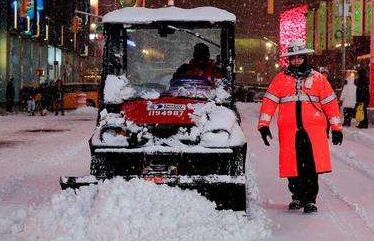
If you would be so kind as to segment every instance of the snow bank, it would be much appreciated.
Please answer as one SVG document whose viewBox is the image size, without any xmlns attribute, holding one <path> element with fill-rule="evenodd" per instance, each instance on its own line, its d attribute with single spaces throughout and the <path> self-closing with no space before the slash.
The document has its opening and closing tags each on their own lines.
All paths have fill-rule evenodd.
<svg viewBox="0 0 374 241">
<path fill-rule="evenodd" d="M 28 211 L 23 208 L 11 207 L 5 208 L 1 208 L 0 206 L 0 239 L 9 241 L 13 240 L 17 240 L 15 237 L 16 234 L 21 232 L 23 228 L 23 224 L 25 219 L 27 216 L 27 212 Z"/>
<path fill-rule="evenodd" d="M 70 115 L 75 115 L 79 116 L 84 115 L 90 115 L 88 116 L 96 115 L 98 110 L 97 108 L 89 106 L 85 107 L 81 107 L 76 109 L 69 112 Z"/>
<path fill-rule="evenodd" d="M 234 240 L 256 240 L 269 236 L 269 231 L 267 227 L 267 221 L 261 211 L 257 209 L 256 219 L 249 220 L 244 216 L 244 212 L 222 211 L 215 210 L 215 205 L 194 191 L 187 190 L 185 191 L 136 179 L 126 182 L 121 178 L 116 178 L 110 181 L 101 182 L 96 186 L 83 187 L 74 194 L 73 190 L 62 191 L 51 198 L 49 202 L 37 207 L 31 208 L 26 211 L 19 211 L 14 221 L 9 217 L 4 221 L 9 221 L 6 229 L 12 231 L 16 240 L 29 240 L 48 241 L 59 240 L 70 241 L 139 240 L 150 240 L 154 241 L 163 240 L 223 240 L 227 241 Z"/>
</svg>

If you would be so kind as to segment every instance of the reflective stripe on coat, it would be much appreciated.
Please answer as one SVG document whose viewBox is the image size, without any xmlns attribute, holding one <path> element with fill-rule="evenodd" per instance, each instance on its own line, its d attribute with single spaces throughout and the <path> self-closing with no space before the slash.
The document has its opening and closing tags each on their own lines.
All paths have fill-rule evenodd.
<svg viewBox="0 0 374 241">
<path fill-rule="evenodd" d="M 302 92 L 297 94 L 296 87 L 297 80 L 293 77 L 282 72 L 276 75 L 263 98 L 258 125 L 258 129 L 262 126 L 269 126 L 272 118 L 278 106 L 279 106 L 278 118 L 277 122 L 279 130 L 279 143 L 280 147 L 279 154 L 279 171 L 280 177 L 289 177 L 298 176 L 295 141 L 297 128 L 296 117 L 296 101 L 302 101 L 302 124 L 308 135 L 312 144 L 313 154 L 316 169 L 316 173 L 331 172 L 331 165 L 328 140 L 326 130 L 328 121 L 332 130 L 342 130 L 338 102 L 334 92 L 326 78 L 321 74 L 313 70 L 311 74 L 308 78 L 303 80 Z"/>
</svg>

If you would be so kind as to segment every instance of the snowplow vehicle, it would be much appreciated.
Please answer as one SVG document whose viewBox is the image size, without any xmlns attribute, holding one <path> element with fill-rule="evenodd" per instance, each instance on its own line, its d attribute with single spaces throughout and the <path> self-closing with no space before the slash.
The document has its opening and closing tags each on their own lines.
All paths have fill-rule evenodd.
<svg viewBox="0 0 374 241">
<path fill-rule="evenodd" d="M 217 204 L 217 209 L 246 210 L 246 197 L 244 169 L 247 147 L 246 141 L 240 126 L 240 120 L 232 95 L 234 83 L 234 65 L 235 53 L 234 42 L 235 16 L 227 11 L 212 7 L 203 7 L 191 9 L 184 9 L 173 7 L 154 9 L 132 7 L 117 10 L 107 14 L 103 18 L 105 41 L 102 70 L 102 81 L 100 91 L 100 103 L 97 125 L 89 142 L 91 154 L 91 162 L 90 175 L 83 177 L 61 177 L 60 183 L 62 188 L 76 188 L 119 176 L 127 180 L 139 178 L 184 189 L 193 189 Z M 187 73 L 177 73 L 183 68 L 192 70 L 191 63 L 198 54 L 196 46 L 208 46 L 208 62 L 213 70 L 205 73 L 204 69 Z"/>
</svg>

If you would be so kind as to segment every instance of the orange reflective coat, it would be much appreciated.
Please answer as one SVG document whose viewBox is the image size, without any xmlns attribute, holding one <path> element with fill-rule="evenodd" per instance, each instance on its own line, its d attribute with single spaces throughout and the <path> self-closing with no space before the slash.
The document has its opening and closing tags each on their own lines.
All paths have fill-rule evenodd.
<svg viewBox="0 0 374 241">
<path fill-rule="evenodd" d="M 279 167 L 280 177 L 291 177 L 298 176 L 297 160 L 296 155 L 296 133 L 297 129 L 296 112 L 296 101 L 301 101 L 302 109 L 301 117 L 303 127 L 307 133 L 311 142 L 313 151 L 313 156 L 317 173 L 331 172 L 331 165 L 328 140 L 326 130 L 328 121 L 332 130 L 342 130 L 339 107 L 336 96 L 327 79 L 321 74 L 313 70 L 307 78 L 296 80 L 296 78 L 283 72 L 276 75 L 264 96 L 260 112 L 260 116 L 258 124 L 258 128 L 265 126 L 269 126 L 272 117 L 279 105 L 278 120 L 277 122 L 279 130 L 279 143 L 280 147 L 279 154 Z M 300 86 L 297 92 L 297 84 Z"/>
</svg>

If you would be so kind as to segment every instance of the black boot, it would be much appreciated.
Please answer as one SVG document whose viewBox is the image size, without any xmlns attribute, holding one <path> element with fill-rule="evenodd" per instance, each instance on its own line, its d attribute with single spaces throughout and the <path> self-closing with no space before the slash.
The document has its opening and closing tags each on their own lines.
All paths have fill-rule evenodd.
<svg viewBox="0 0 374 241">
<path fill-rule="evenodd" d="M 296 199 L 294 200 L 290 203 L 288 208 L 290 209 L 288 210 L 297 210 L 302 208 L 303 207 L 303 203 L 299 200 Z"/>
<path fill-rule="evenodd" d="M 317 212 L 318 210 L 318 209 L 315 203 L 307 203 L 304 207 L 304 213 L 310 213 Z"/>
</svg>

